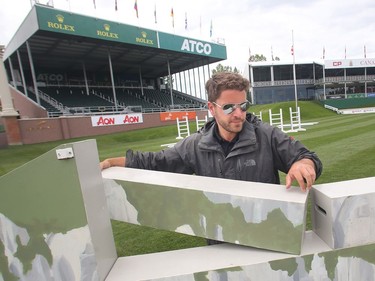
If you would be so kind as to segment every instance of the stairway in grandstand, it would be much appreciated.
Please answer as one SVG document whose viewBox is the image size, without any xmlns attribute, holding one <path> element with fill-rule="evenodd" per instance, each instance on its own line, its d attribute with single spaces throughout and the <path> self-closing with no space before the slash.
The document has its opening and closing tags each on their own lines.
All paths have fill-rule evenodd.
<svg viewBox="0 0 375 281">
<path fill-rule="evenodd" d="M 53 100 L 47 95 L 39 90 L 39 94 L 40 106 L 42 106 L 48 113 L 52 112 L 59 113 L 56 115 L 62 115 L 64 112 L 64 107 L 60 104 Z M 27 97 L 34 102 L 37 103 L 37 97 L 36 97 L 34 89 L 32 87 L 28 87 L 27 92 Z M 22 93 L 25 94 L 25 89 L 21 86 L 17 86 L 17 90 Z"/>
</svg>

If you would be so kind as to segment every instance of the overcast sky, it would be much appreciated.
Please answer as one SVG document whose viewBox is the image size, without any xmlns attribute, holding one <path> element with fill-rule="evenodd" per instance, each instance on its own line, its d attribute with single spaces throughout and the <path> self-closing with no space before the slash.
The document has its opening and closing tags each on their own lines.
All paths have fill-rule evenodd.
<svg viewBox="0 0 375 281">
<path fill-rule="evenodd" d="M 53 0 L 54 8 L 76 13 L 143 27 L 208 41 L 220 39 L 225 41 L 228 59 L 221 64 L 236 67 L 242 72 L 250 54 L 264 54 L 271 61 L 271 48 L 274 57 L 278 57 L 283 61 L 289 62 L 293 59 L 291 54 L 292 38 L 293 33 L 296 61 L 317 60 L 322 59 L 324 47 L 325 51 L 325 59 L 344 59 L 346 50 L 346 58 L 364 58 L 364 48 L 368 58 L 375 58 L 375 0 L 369 0 L 251 0 L 137 0 L 139 18 L 137 19 L 134 7 L 135 0 L 117 0 L 117 11 L 115 11 L 115 0 L 58 0 Z M 30 10 L 32 0 L 0 0 L 1 5 L 0 16 L 0 43 L 6 46 Z M 174 13 L 174 29 L 172 25 L 171 8 Z M 187 19 L 187 29 L 185 29 L 185 14 Z M 155 6 L 156 11 L 157 25 L 154 16 Z M 212 37 L 210 37 L 211 23 L 212 21 Z M 47 0 L 40 0 L 40 3 L 47 3 Z"/>
</svg>

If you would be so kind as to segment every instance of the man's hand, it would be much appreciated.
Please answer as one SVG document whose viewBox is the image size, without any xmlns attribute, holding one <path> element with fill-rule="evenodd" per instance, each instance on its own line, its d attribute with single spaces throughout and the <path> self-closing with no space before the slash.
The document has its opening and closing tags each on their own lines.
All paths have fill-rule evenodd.
<svg viewBox="0 0 375 281">
<path fill-rule="evenodd" d="M 293 181 L 297 181 L 302 191 L 306 191 L 310 189 L 314 183 L 316 178 L 315 167 L 315 165 L 313 161 L 309 159 L 301 159 L 293 164 L 290 169 L 286 177 L 286 187 L 287 189 L 291 187 Z"/>
<path fill-rule="evenodd" d="M 100 166 L 101 170 L 103 170 L 114 166 L 125 167 L 125 163 L 126 161 L 125 157 L 118 157 L 116 158 L 110 158 L 106 159 L 101 162 L 100 161 Z"/>
<path fill-rule="evenodd" d="M 100 169 L 103 170 L 108 168 L 112 166 L 111 165 L 108 159 L 103 160 L 105 161 L 100 162 Z"/>
</svg>

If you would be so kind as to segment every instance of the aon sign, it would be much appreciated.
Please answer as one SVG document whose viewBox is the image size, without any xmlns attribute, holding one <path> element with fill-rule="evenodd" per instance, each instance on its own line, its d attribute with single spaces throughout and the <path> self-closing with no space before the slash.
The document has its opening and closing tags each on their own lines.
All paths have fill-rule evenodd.
<svg viewBox="0 0 375 281">
<path fill-rule="evenodd" d="M 141 114 L 124 114 L 122 115 L 110 115 L 92 116 L 91 118 L 92 126 L 94 127 L 98 126 L 102 126 L 121 125 L 126 124 L 143 123 L 143 115 Z"/>
</svg>

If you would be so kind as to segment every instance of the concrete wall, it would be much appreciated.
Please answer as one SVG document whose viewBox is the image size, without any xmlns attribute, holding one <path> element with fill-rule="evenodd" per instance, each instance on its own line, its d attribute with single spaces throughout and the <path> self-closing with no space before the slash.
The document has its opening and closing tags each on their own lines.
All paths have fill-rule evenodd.
<svg viewBox="0 0 375 281">
<path fill-rule="evenodd" d="M 29 99 L 23 94 L 19 93 L 16 89 L 11 86 L 9 86 L 13 102 L 14 107 L 20 115 L 20 118 L 44 118 L 48 117 L 48 114 L 46 110 L 42 107 L 36 103 Z"/>
<path fill-rule="evenodd" d="M 7 147 L 8 144 L 6 134 L 5 132 L 0 132 L 0 148 Z"/>
<path fill-rule="evenodd" d="M 18 119 L 18 124 L 20 129 L 21 139 L 20 143 L 25 144 L 30 144 L 69 139 L 73 138 L 93 136 L 142 129 L 176 124 L 176 120 L 170 120 L 166 121 L 162 118 L 160 113 L 148 113 L 142 115 L 143 122 L 141 123 L 107 126 L 93 126 L 91 120 L 91 116 L 65 116 L 54 118 L 48 118 L 48 113 L 44 108 L 27 98 L 21 93 L 14 88 L 10 86 L 10 89 L 15 110 L 20 114 L 20 119 Z M 204 119 L 207 114 L 207 110 L 194 112 L 199 119 Z"/>
<path fill-rule="evenodd" d="M 91 120 L 90 116 L 46 118 L 22 119 L 18 120 L 20 127 L 23 144 L 29 144 L 68 139 L 80 137 L 94 136 L 99 135 L 115 133 L 147 128 L 157 127 L 176 124 L 176 120 L 162 121 L 160 117 L 160 113 L 147 113 L 143 115 L 143 123 L 130 124 L 107 126 L 102 126 L 96 127 L 92 126 Z M 202 111 L 197 111 L 196 113 L 199 119 L 203 119 L 207 114 L 207 110 Z M 195 123 L 195 120 L 190 121 Z"/>
</svg>

